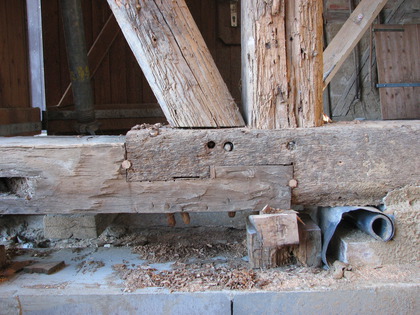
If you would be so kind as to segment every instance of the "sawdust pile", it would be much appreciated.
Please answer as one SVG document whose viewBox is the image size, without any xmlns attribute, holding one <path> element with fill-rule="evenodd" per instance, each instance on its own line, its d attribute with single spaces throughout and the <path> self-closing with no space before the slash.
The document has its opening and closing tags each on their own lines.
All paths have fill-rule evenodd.
<svg viewBox="0 0 420 315">
<path fill-rule="evenodd" d="M 164 288 L 174 291 L 185 291 L 189 292 L 213 290 L 255 290 L 260 289 L 271 290 L 294 288 L 304 283 L 306 287 L 312 287 L 311 281 L 318 284 L 322 282 L 327 286 L 335 280 L 324 277 L 327 272 L 317 268 L 307 268 L 294 265 L 271 270 L 251 270 L 247 261 L 247 252 L 245 236 L 245 231 L 232 229 L 190 229 L 187 234 L 183 231 L 174 229 L 160 233 L 152 232 L 147 236 L 148 244 L 133 247 L 132 252 L 139 255 L 146 263 L 136 266 L 128 264 L 117 264 L 112 267 L 124 282 L 126 292 L 131 292 L 137 289 L 152 287 Z M 320 274 L 318 279 L 316 274 Z"/>
<path fill-rule="evenodd" d="M 234 269 L 218 266 L 211 264 L 194 264 L 186 266 L 177 266 L 172 270 L 166 270 L 157 272 L 157 269 L 146 266 L 135 269 L 129 269 L 125 264 L 120 265 L 114 265 L 114 269 L 119 272 L 122 279 L 125 280 L 125 291 L 130 292 L 140 288 L 153 287 L 158 287 L 167 288 L 173 291 L 202 291 L 216 289 L 243 290 L 262 287 L 262 283 L 258 280 L 255 272 L 244 268 Z"/>
<path fill-rule="evenodd" d="M 224 266 L 213 263 L 201 264 L 202 263 L 190 264 L 184 264 L 174 263 L 172 270 L 166 270 L 160 271 L 150 266 L 140 266 L 133 268 L 125 264 L 113 265 L 114 269 L 124 281 L 125 288 L 124 292 L 132 292 L 138 289 L 153 287 L 165 288 L 171 291 L 181 291 L 190 292 L 214 290 L 266 290 L 270 291 L 283 290 L 308 289 L 316 287 L 331 287 L 338 281 L 329 276 L 330 272 L 316 268 L 311 268 L 295 266 L 291 266 L 269 270 L 252 270 L 245 266 L 240 266 L 232 267 L 228 264 Z"/>
<path fill-rule="evenodd" d="M 176 260 L 178 262 L 185 262 L 191 259 L 207 259 L 211 257 L 221 256 L 231 258 L 241 258 L 245 256 L 247 251 L 246 246 L 242 243 L 212 244 L 209 243 L 205 244 L 193 244 L 189 245 L 179 244 L 149 244 L 142 246 L 133 247 L 133 253 L 139 254 L 141 258 L 147 260 L 152 263 L 162 263 Z"/>
</svg>

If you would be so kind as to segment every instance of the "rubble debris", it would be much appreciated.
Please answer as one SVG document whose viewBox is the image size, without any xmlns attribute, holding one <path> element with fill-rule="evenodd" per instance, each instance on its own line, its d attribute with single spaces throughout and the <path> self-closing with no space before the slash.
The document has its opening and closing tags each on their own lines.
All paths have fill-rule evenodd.
<svg viewBox="0 0 420 315">
<path fill-rule="evenodd" d="M 104 267 L 105 265 L 103 261 L 87 260 L 88 261 L 84 260 L 78 264 L 77 267 L 78 272 L 82 272 L 83 274 L 90 273 L 94 273 L 100 268 Z"/>
<path fill-rule="evenodd" d="M 340 279 L 344 277 L 345 273 L 345 271 L 351 271 L 352 269 L 349 264 L 336 260 L 333 264 L 333 278 L 336 279 Z"/>
</svg>

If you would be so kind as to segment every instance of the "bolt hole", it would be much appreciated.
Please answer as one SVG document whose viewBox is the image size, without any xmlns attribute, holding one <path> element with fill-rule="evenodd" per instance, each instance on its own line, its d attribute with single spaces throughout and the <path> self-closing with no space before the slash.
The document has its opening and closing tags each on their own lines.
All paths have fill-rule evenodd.
<svg viewBox="0 0 420 315">
<path fill-rule="evenodd" d="M 290 150 L 294 150 L 296 148 L 296 144 L 295 141 L 289 141 L 286 145 L 287 149 Z"/>
<path fill-rule="evenodd" d="M 233 143 L 229 142 L 225 142 L 223 146 L 224 150 L 229 152 L 233 150 L 234 146 Z"/>
<path fill-rule="evenodd" d="M 207 147 L 210 149 L 213 149 L 216 145 L 214 141 L 210 141 L 207 143 Z"/>
</svg>

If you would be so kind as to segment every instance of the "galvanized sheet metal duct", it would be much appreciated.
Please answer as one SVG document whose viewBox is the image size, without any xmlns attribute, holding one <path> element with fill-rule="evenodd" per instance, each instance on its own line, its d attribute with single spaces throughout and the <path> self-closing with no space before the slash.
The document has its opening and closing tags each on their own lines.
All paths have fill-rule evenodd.
<svg viewBox="0 0 420 315">
<path fill-rule="evenodd" d="M 384 213 L 376 208 L 372 207 L 344 206 L 343 207 L 319 208 L 317 216 L 319 225 L 323 235 L 321 258 L 325 265 L 328 266 L 327 255 L 327 250 L 331 240 L 337 228 L 337 227 L 344 217 L 349 219 L 361 230 L 378 240 L 385 241 L 391 240 L 394 235 L 395 230 L 393 218 Z"/>
</svg>

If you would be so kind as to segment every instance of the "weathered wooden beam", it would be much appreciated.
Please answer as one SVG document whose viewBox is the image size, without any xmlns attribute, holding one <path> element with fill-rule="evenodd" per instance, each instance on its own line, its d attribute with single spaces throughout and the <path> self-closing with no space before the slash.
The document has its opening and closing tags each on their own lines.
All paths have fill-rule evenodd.
<svg viewBox="0 0 420 315">
<path fill-rule="evenodd" d="M 242 81 L 244 112 L 249 126 L 262 129 L 272 129 L 296 127 L 307 127 L 320 126 L 322 122 L 322 60 L 323 42 L 322 1 L 286 0 L 244 0 L 242 4 Z"/>
<path fill-rule="evenodd" d="M 419 182 L 420 174 L 420 123 L 414 121 L 338 123 L 316 128 L 306 128 L 275 130 L 237 129 L 215 130 L 183 130 L 161 129 L 159 135 L 152 137 L 147 130 L 133 130 L 127 134 L 127 158 L 133 165 L 127 172 L 127 179 L 134 182 L 166 180 L 177 178 L 198 178 L 205 179 L 211 176 L 211 166 L 246 166 L 293 165 L 293 177 L 297 182 L 292 192 L 293 204 L 328 205 L 378 204 L 388 191 L 413 183 Z M 227 152 L 226 143 L 232 149 Z"/>
<path fill-rule="evenodd" d="M 28 137 L 0 138 L 0 214 L 39 213 L 130 213 L 221 211 L 259 210 L 266 204 L 279 208 L 290 208 L 290 197 L 294 204 L 332 206 L 337 205 L 378 204 L 389 191 L 411 184 L 420 184 L 420 124 L 416 121 L 339 123 L 317 128 L 307 128 L 276 130 L 224 129 L 218 130 L 194 130 L 160 129 L 157 135 L 151 136 L 148 129 L 131 131 L 126 137 Z"/>
<path fill-rule="evenodd" d="M 327 86 L 356 45 L 370 26 L 375 18 L 386 4 L 388 0 L 362 0 L 352 13 L 349 18 L 344 24 L 340 30 L 324 51 L 324 59 L 323 72 L 324 88 Z"/>
<path fill-rule="evenodd" d="M 132 0 L 107 0 L 133 52 L 169 123 L 175 127 L 224 127 L 243 126 L 244 122 L 238 108 L 228 90 L 192 17 L 184 0 L 164 1 L 145 0 L 140 2 Z"/>
<path fill-rule="evenodd" d="M 291 193 L 288 184 L 293 172 L 293 166 L 272 165 L 262 166 L 213 166 L 211 177 L 204 179 L 180 178 L 163 181 L 127 182 L 125 167 L 131 167 L 124 162 L 125 153 L 125 137 L 40 137 L 28 138 L 0 139 L 0 182 L 0 214 L 34 213 L 154 213 L 165 213 L 208 211 L 208 212 L 250 210 L 261 208 L 268 202 L 277 207 L 290 208 Z"/>
</svg>

